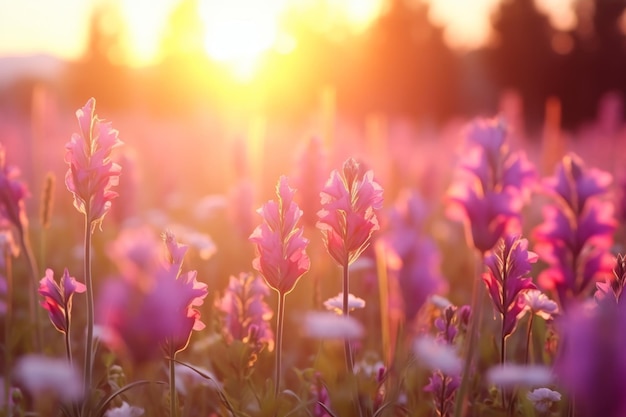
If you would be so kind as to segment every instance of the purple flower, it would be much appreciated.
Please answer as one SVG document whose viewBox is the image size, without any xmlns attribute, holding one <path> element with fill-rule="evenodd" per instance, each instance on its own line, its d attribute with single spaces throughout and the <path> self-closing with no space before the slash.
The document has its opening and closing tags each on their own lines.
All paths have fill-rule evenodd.
<svg viewBox="0 0 626 417">
<path fill-rule="evenodd" d="M 596 283 L 597 290 L 595 294 L 595 298 L 599 303 L 605 300 L 621 303 L 621 296 L 623 292 L 624 286 L 626 283 L 626 258 L 623 254 L 619 254 L 615 260 L 615 266 L 613 269 L 613 275 L 612 279 L 608 279 L 604 282 L 600 282 Z"/>
<path fill-rule="evenodd" d="M 555 204 L 543 208 L 544 222 L 533 231 L 536 242 L 535 249 L 541 259 L 548 264 L 548 268 L 538 276 L 539 285 L 546 289 L 555 291 L 562 307 L 573 301 L 585 297 L 590 290 L 591 284 L 603 275 L 610 274 L 610 248 L 613 242 L 613 233 L 616 227 L 611 203 L 598 198 L 609 190 L 610 175 L 594 169 L 587 169 L 577 155 L 569 154 L 564 157 L 557 169 L 556 176 L 547 180 L 545 186 L 547 191 L 555 196 Z"/>
<path fill-rule="evenodd" d="M 101 224 L 103 218 L 110 209 L 112 200 L 118 195 L 111 188 L 118 185 L 121 166 L 112 162 L 110 157 L 112 149 L 123 144 L 118 138 L 118 132 L 112 128 L 110 123 L 104 122 L 95 115 L 95 99 L 90 98 L 83 108 L 78 110 L 76 114 L 79 122 L 80 132 L 72 135 L 70 142 L 66 144 L 66 153 L 65 160 L 69 167 L 65 179 L 68 190 L 74 194 L 74 205 L 78 211 L 86 215 L 88 223 L 93 229 L 97 224 Z"/>
<path fill-rule="evenodd" d="M 573 306 L 559 323 L 561 352 L 555 364 L 555 370 L 560 382 L 576 399 L 576 415 L 589 416 L 620 417 L 626 415 L 626 400 L 623 394 L 623 388 L 626 384 L 626 361 L 624 355 L 624 346 L 626 346 L 626 334 L 623 330 L 626 326 L 626 304 L 603 303 L 594 309 L 585 309 L 579 306 Z"/>
<path fill-rule="evenodd" d="M 263 218 L 264 222 L 255 229 L 249 240 L 255 244 L 257 249 L 257 256 L 253 261 L 253 267 L 260 272 L 270 287 L 282 294 L 286 294 L 292 291 L 300 277 L 310 269 L 310 260 L 305 250 L 309 240 L 303 237 L 303 229 L 297 225 L 303 213 L 293 200 L 295 190 L 290 188 L 286 177 L 282 176 L 277 184 L 276 191 L 278 198 L 278 202 L 271 200 L 264 205 L 258 212 Z"/>
<path fill-rule="evenodd" d="M 484 253 L 492 248 L 503 235 L 519 228 L 519 216 L 522 205 L 529 193 L 529 186 L 535 175 L 533 167 L 522 152 L 510 152 L 506 140 L 507 127 L 499 120 L 478 119 L 469 127 L 467 135 L 467 145 L 456 182 L 452 185 L 448 193 L 450 203 L 449 212 L 453 219 L 464 221 L 467 230 L 466 234 L 471 241 L 471 245 Z"/>
<path fill-rule="evenodd" d="M 224 325 L 223 329 L 227 340 L 246 340 L 254 329 L 255 335 L 255 341 L 268 345 L 268 350 L 273 350 L 274 336 L 269 322 L 273 316 L 273 312 L 266 303 L 265 299 L 269 294 L 269 290 L 260 277 L 250 273 L 242 273 L 237 276 L 230 277 L 228 286 L 222 298 L 217 301 L 217 307 L 222 314 Z"/>
<path fill-rule="evenodd" d="M 0 216 L 8 220 L 19 232 L 21 236 L 28 225 L 28 218 L 25 210 L 24 199 L 30 195 L 25 184 L 19 181 L 19 170 L 13 167 L 7 166 L 4 146 L 0 145 Z"/>
<path fill-rule="evenodd" d="M 121 280 L 109 280 L 102 288 L 100 302 L 100 320 L 107 328 L 109 336 L 106 341 L 115 350 L 120 351 L 139 363 L 159 357 L 162 350 L 171 356 L 186 348 L 193 330 L 202 330 L 205 326 L 196 307 L 201 305 L 208 292 L 206 284 L 198 282 L 196 271 L 181 272 L 182 261 L 187 248 L 177 243 L 172 233 L 165 233 L 164 240 L 167 255 L 164 261 L 147 262 L 146 265 L 156 265 L 151 273 L 147 275 L 150 280 L 129 278 Z M 155 252 L 154 257 L 159 257 Z"/>
<path fill-rule="evenodd" d="M 60 286 L 54 279 L 54 274 L 51 269 L 47 269 L 45 273 L 45 277 L 40 280 L 39 292 L 44 298 L 41 304 L 48 312 L 50 320 L 56 329 L 62 333 L 68 333 L 69 331 L 73 295 L 76 293 L 82 293 L 86 291 L 85 285 L 79 282 L 73 277 L 70 276 L 67 267 L 60 281 Z"/>
<path fill-rule="evenodd" d="M 353 159 L 348 159 L 344 164 L 341 174 L 338 170 L 333 171 L 321 194 L 321 200 L 322 208 L 318 213 L 319 220 L 316 225 L 322 232 L 326 248 L 333 259 L 341 266 L 345 267 L 354 262 L 367 247 L 372 233 L 380 228 L 375 211 L 383 207 L 382 189 L 378 183 L 374 181 L 372 170 L 363 174 L 358 163 Z"/>
<path fill-rule="evenodd" d="M 531 263 L 536 262 L 537 258 L 535 253 L 528 251 L 528 241 L 517 236 L 509 235 L 500 241 L 499 245 L 485 257 L 484 261 L 488 271 L 483 274 L 482 278 L 487 288 L 495 309 L 500 313 L 502 321 L 502 339 L 506 338 L 514 331 L 518 321 L 526 306 L 523 296 L 524 291 L 536 288 L 531 279 L 527 276 L 531 269 Z"/>
<path fill-rule="evenodd" d="M 401 196 L 394 208 L 390 212 L 388 219 L 388 231 L 383 238 L 384 245 L 388 259 L 387 264 L 390 268 L 390 279 L 397 279 L 406 319 L 410 321 L 414 319 L 421 307 L 430 295 L 445 290 L 445 284 L 440 270 L 441 264 L 441 255 L 436 243 L 426 234 L 424 224 L 427 220 L 427 206 L 417 193 L 405 192 Z M 398 262 L 392 262 L 393 258 Z"/>
</svg>

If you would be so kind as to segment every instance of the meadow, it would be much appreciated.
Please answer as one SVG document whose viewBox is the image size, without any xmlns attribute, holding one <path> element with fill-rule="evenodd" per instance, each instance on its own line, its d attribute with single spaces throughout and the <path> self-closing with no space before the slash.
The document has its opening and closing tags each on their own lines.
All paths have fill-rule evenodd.
<svg viewBox="0 0 626 417">
<path fill-rule="evenodd" d="M 98 110 L 97 97 L 69 110 L 41 92 L 28 118 L 0 117 L 0 249 L 0 313 L 2 317 L 2 415 L 91 417 L 152 416 L 307 416 L 314 417 L 455 416 L 626 416 L 622 388 L 626 382 L 625 340 L 626 311 L 620 299 L 626 279 L 624 219 L 626 215 L 625 131 L 615 99 L 608 98 L 595 121 L 573 132 L 561 131 L 557 116 L 548 114 L 543 132 L 529 137 L 512 112 L 450 122 L 440 129 L 376 115 L 355 124 L 322 107 L 308 122 L 291 125 L 261 118 L 242 120 L 232 114 L 228 124 L 199 110 L 176 119 L 133 112 L 107 114 Z"/>
</svg>

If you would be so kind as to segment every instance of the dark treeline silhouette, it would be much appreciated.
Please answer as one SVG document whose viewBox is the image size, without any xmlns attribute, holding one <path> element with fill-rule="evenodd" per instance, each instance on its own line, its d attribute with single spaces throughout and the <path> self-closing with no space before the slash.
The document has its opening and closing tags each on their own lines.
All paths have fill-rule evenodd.
<svg viewBox="0 0 626 417">
<path fill-rule="evenodd" d="M 184 111 L 199 102 L 218 107 L 239 105 L 271 115 L 302 115 L 318 102 L 320 91 L 328 85 L 335 89 L 339 109 L 346 114 L 361 117 L 373 112 L 404 116 L 439 124 L 456 115 L 492 114 L 498 111 L 499 98 L 505 91 L 516 91 L 522 99 L 524 119 L 529 130 L 537 129 L 542 125 L 546 100 L 554 96 L 561 101 L 563 126 L 572 128 L 594 118 L 601 98 L 609 92 L 622 97 L 626 94 L 626 0 L 585 0 L 577 3 L 578 26 L 568 32 L 560 32 L 551 26 L 548 18 L 536 9 L 534 0 L 504 0 L 492 19 L 495 41 L 476 52 L 461 53 L 450 50 L 444 41 L 442 29 L 430 23 L 428 3 L 405 0 L 389 0 L 385 11 L 366 31 L 357 34 L 346 32 L 339 38 L 333 30 L 321 31 L 292 18 L 293 32 L 298 42 L 297 48 L 289 54 L 271 53 L 260 66 L 256 82 L 240 83 L 231 80 L 223 67 L 211 61 L 202 48 L 202 23 L 197 16 L 198 0 L 182 0 L 172 14 L 161 44 L 161 62 L 148 70 L 128 70 L 111 59 L 112 53 L 118 53 L 124 25 L 111 30 L 111 10 L 100 9 L 94 10 L 88 47 L 83 59 L 72 64 L 65 81 L 72 102 L 81 102 L 85 95 L 99 96 L 101 106 L 122 107 L 139 103 L 159 112 Z"/>
</svg>

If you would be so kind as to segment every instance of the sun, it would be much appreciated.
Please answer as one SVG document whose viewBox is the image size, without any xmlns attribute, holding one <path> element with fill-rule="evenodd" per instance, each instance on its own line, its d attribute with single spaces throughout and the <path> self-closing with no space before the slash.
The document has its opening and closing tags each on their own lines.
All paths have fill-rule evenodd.
<svg viewBox="0 0 626 417">
<path fill-rule="evenodd" d="M 237 77 L 247 79 L 252 77 L 259 62 L 263 55 L 277 46 L 281 38 L 285 36 L 280 29 L 280 20 L 286 5 L 286 0 L 266 0 L 262 1 L 240 0 L 223 1 L 219 0 L 204 0 L 200 5 L 199 13 L 205 28 L 204 46 L 207 53 L 210 57 L 231 67 Z"/>
</svg>

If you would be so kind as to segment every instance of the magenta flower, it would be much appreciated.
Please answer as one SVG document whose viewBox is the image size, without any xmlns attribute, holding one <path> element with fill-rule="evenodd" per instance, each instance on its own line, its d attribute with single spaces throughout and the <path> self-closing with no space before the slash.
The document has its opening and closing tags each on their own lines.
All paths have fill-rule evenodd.
<svg viewBox="0 0 626 417">
<path fill-rule="evenodd" d="M 122 144 L 118 137 L 118 132 L 112 128 L 110 123 L 100 120 L 95 113 L 95 99 L 90 98 L 83 108 L 77 111 L 77 115 L 80 131 L 72 135 L 70 142 L 66 144 L 66 153 L 65 160 L 69 167 L 65 179 L 68 190 L 72 192 L 74 197 L 74 205 L 78 211 L 84 214 L 93 230 L 97 224 L 101 224 L 103 218 L 110 208 L 112 199 L 117 197 L 117 193 L 112 191 L 112 187 L 118 185 L 121 166 L 112 162 L 110 157 L 112 149 Z"/>
<path fill-rule="evenodd" d="M 341 173 L 336 170 L 332 172 L 330 177 L 321 193 L 321 200 L 322 208 L 318 213 L 319 220 L 316 225 L 323 233 L 324 242 L 331 257 L 341 266 L 347 266 L 356 260 L 369 244 L 370 237 L 374 231 L 379 230 L 379 224 L 375 212 L 381 208 L 383 202 L 381 185 L 374 181 L 372 170 L 361 174 L 359 165 L 355 160 L 350 158 L 345 162 Z"/>
<path fill-rule="evenodd" d="M 620 304 L 623 291 L 626 284 L 626 256 L 619 254 L 615 260 L 615 266 L 613 269 L 613 277 L 603 282 L 597 282 L 596 284 L 597 290 L 595 294 L 595 299 L 599 302 L 603 302 L 604 300 L 611 301 Z"/>
<path fill-rule="evenodd" d="M 187 248 L 177 243 L 172 233 L 165 233 L 164 238 L 167 253 L 165 261 L 146 262 L 146 265 L 155 265 L 149 280 L 126 277 L 122 280 L 111 280 L 106 283 L 101 292 L 100 304 L 100 320 L 108 331 L 107 343 L 115 350 L 123 352 L 135 362 L 139 363 L 159 357 L 161 349 L 171 357 L 187 346 L 193 330 L 202 330 L 205 326 L 200 319 L 200 312 L 195 308 L 201 305 L 208 292 L 206 284 L 198 283 L 196 271 L 181 272 L 182 261 Z"/>
<path fill-rule="evenodd" d="M 448 192 L 450 202 L 449 213 L 453 219 L 463 221 L 467 227 L 466 235 L 471 241 L 471 245 L 483 253 L 490 250 L 504 234 L 518 230 L 520 211 L 530 191 L 530 185 L 535 176 L 534 169 L 522 152 L 510 152 L 506 139 L 507 131 L 506 125 L 497 119 L 490 120 L 478 119 L 468 129 L 467 142 L 457 179 Z"/>
<path fill-rule="evenodd" d="M 626 341 L 626 308 L 626 304 L 602 303 L 593 310 L 581 306 L 573 305 L 557 324 L 561 348 L 554 367 L 559 382 L 575 398 L 576 415 L 589 416 L 621 417 L 626 415 L 626 399 L 623 394 L 623 388 L 626 384 L 626 359 L 623 354 Z"/>
<path fill-rule="evenodd" d="M 547 180 L 545 186 L 546 190 L 555 196 L 555 204 L 545 207 L 543 211 L 544 221 L 533 231 L 536 242 L 535 249 L 541 259 L 548 264 L 548 268 L 540 273 L 538 279 L 539 285 L 545 289 L 555 291 L 560 305 L 565 306 L 572 301 L 584 298 L 590 292 L 593 282 L 597 281 L 601 276 L 610 274 L 611 264 L 610 248 L 613 243 L 613 233 L 616 227 L 611 203 L 600 198 L 602 194 L 607 194 L 611 175 L 600 171 L 586 168 L 581 160 L 576 155 L 570 154 L 565 156 L 556 171 L 556 176 Z"/>
<path fill-rule="evenodd" d="M 6 165 L 5 147 L 0 144 L 0 216 L 8 220 L 19 232 L 21 239 L 24 233 L 24 229 L 28 226 L 28 218 L 25 209 L 24 199 L 30 195 L 26 186 L 18 179 L 20 174 L 18 169 Z"/>
<path fill-rule="evenodd" d="M 67 267 L 60 281 L 60 286 L 54 279 L 54 272 L 50 269 L 46 269 L 45 277 L 40 280 L 39 292 L 44 298 L 41 304 L 48 312 L 50 320 L 56 329 L 62 333 L 67 333 L 69 329 L 72 306 L 72 301 L 74 293 L 84 293 L 86 289 L 85 285 L 79 282 L 73 277 L 70 276 Z"/>
<path fill-rule="evenodd" d="M 278 201 L 270 200 L 257 211 L 263 217 L 264 222 L 256 228 L 248 239 L 256 245 L 257 251 L 257 256 L 253 261 L 253 267 L 260 272 L 270 287 L 282 294 L 286 294 L 292 291 L 300 277 L 310 269 L 310 260 L 305 250 L 309 240 L 303 237 L 303 229 L 297 225 L 303 213 L 293 200 L 295 190 L 289 187 L 287 177 L 283 176 L 279 180 L 276 189 Z"/>
<path fill-rule="evenodd" d="M 441 255 L 436 243 L 427 233 L 425 226 L 429 213 L 424 201 L 416 192 L 404 192 L 390 212 L 388 218 L 388 231 L 383 238 L 385 246 L 390 279 L 396 279 L 405 316 L 407 321 L 412 321 L 428 297 L 433 294 L 442 292 L 446 287 L 441 271 Z M 395 258 L 400 262 L 392 262 Z"/>
<path fill-rule="evenodd" d="M 274 314 L 264 300 L 269 294 L 269 289 L 258 275 L 247 273 L 242 273 L 237 276 L 230 276 L 228 286 L 222 298 L 217 301 L 217 307 L 222 314 L 224 322 L 223 329 L 227 340 L 244 340 L 250 337 L 251 333 L 254 333 L 256 342 L 268 345 L 268 350 L 273 350 L 274 340 L 274 335 L 269 322 Z"/>
<path fill-rule="evenodd" d="M 487 267 L 487 272 L 483 274 L 482 278 L 487 288 L 495 309 L 500 313 L 502 321 L 502 340 L 506 339 L 514 331 L 519 319 L 525 310 L 526 305 L 523 295 L 525 291 L 536 288 L 531 279 L 527 276 L 531 269 L 531 263 L 537 262 L 537 254 L 528 251 L 528 241 L 517 236 L 510 235 L 500 241 L 499 245 L 485 257 L 485 263 Z"/>
</svg>

